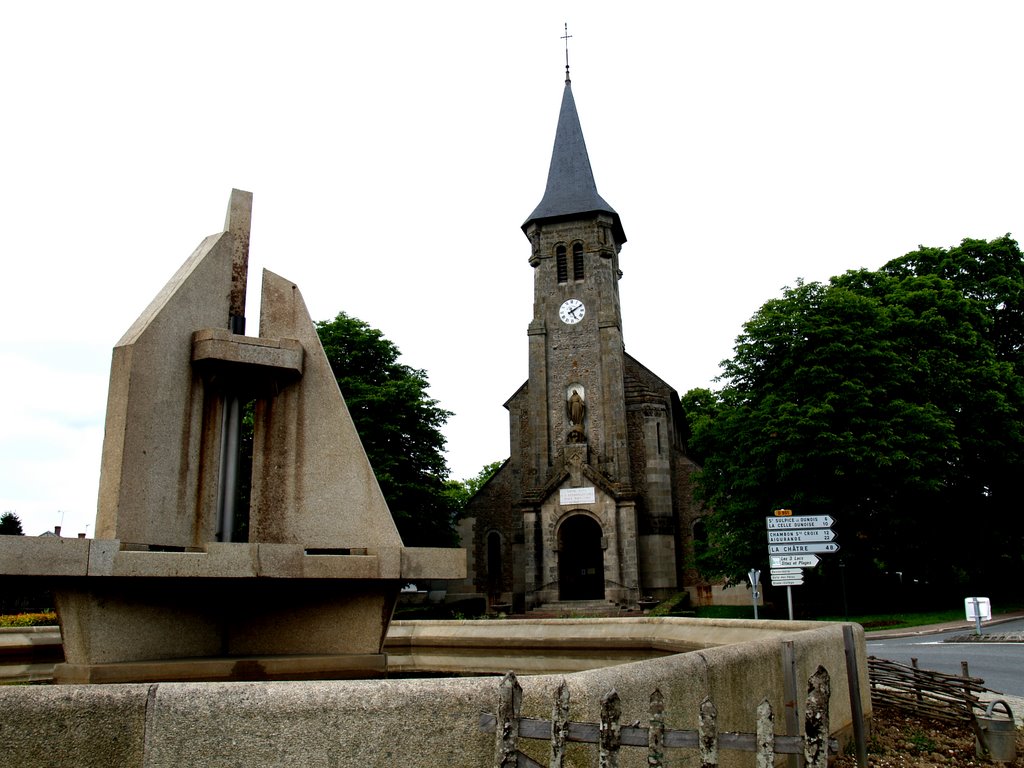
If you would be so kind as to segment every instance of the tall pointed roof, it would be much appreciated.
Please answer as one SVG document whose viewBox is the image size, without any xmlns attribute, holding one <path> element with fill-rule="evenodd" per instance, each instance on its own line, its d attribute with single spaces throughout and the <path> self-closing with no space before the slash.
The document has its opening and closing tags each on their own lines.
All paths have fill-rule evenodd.
<svg viewBox="0 0 1024 768">
<path fill-rule="evenodd" d="M 546 186 L 542 200 L 522 226 L 524 232 L 531 222 L 575 218 L 585 214 L 603 212 L 613 215 L 616 241 L 623 244 L 626 239 L 618 214 L 598 193 L 571 88 L 571 82 L 567 73 Z"/>
</svg>

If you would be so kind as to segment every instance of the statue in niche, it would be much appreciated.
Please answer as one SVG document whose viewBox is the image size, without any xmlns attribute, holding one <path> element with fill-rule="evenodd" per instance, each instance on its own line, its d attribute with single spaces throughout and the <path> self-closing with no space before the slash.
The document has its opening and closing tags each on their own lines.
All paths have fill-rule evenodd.
<svg viewBox="0 0 1024 768">
<path fill-rule="evenodd" d="M 586 442 L 586 438 L 583 428 L 583 422 L 585 414 L 585 403 L 578 389 L 574 388 L 570 396 L 567 401 L 567 415 L 572 426 L 567 436 L 567 443 L 582 443 Z"/>
<path fill-rule="evenodd" d="M 571 424 L 576 425 L 582 425 L 585 412 L 585 404 L 583 399 L 580 394 L 578 389 L 573 389 L 571 394 L 567 402 L 567 410 Z"/>
<path fill-rule="evenodd" d="M 530 265 L 535 268 L 538 267 L 541 261 L 540 250 L 540 234 L 539 230 L 535 229 L 528 235 L 531 243 L 531 255 L 529 259 Z"/>
</svg>

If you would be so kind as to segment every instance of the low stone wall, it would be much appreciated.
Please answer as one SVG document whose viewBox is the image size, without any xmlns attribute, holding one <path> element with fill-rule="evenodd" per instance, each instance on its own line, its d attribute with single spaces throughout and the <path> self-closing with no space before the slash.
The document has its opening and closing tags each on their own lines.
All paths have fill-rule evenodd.
<svg viewBox="0 0 1024 768">
<path fill-rule="evenodd" d="M 6 759 L 24 768 L 53 765 L 174 767 L 203 766 L 260 768 L 264 766 L 406 766 L 412 768 L 485 768 L 493 758 L 494 737 L 478 732 L 479 714 L 496 709 L 498 681 L 496 677 L 365 681 L 132 684 L 128 685 L 0 687 L 0 738 Z M 695 728 L 699 703 L 708 694 L 718 706 L 720 731 L 753 731 L 755 707 L 767 696 L 776 713 L 776 730 L 782 733 L 785 708 L 782 671 L 783 642 L 792 641 L 797 670 L 798 699 L 803 697 L 807 680 L 820 663 L 832 674 L 831 732 L 848 730 L 851 720 L 841 624 L 675 619 L 565 621 L 397 622 L 390 640 L 394 645 L 479 644 L 511 649 L 507 661 L 514 670 L 516 653 L 572 640 L 605 643 L 612 634 L 629 642 L 643 642 L 643 637 L 689 645 L 703 637 L 703 649 L 571 674 L 523 676 L 523 716 L 550 717 L 552 691 L 564 677 L 572 694 L 571 719 L 597 721 L 600 697 L 614 687 L 623 700 L 623 722 L 646 721 L 647 700 L 656 686 L 664 693 L 668 728 Z M 864 639 L 861 627 L 854 625 L 863 710 L 870 711 Z M 569 759 L 572 766 L 593 765 L 592 748 L 579 745 Z M 722 765 L 750 766 L 750 754 L 722 752 Z M 546 745 L 538 742 L 523 748 L 539 761 L 545 759 Z M 622 767 L 644 765 L 644 754 L 623 754 Z"/>
</svg>

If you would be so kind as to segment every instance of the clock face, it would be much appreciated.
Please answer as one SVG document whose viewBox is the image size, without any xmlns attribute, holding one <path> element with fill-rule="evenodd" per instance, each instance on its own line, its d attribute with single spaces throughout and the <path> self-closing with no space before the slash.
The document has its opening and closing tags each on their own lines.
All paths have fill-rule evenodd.
<svg viewBox="0 0 1024 768">
<path fill-rule="evenodd" d="M 583 319 L 585 312 L 585 307 L 582 301 L 575 298 L 571 298 L 562 303 L 559 309 L 559 316 L 562 321 L 567 324 L 575 324 L 579 322 Z"/>
</svg>

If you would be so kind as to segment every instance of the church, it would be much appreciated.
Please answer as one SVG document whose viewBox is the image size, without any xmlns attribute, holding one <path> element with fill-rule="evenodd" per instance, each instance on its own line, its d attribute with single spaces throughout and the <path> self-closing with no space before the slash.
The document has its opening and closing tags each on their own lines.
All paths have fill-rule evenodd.
<svg viewBox="0 0 1024 768">
<path fill-rule="evenodd" d="M 691 495 L 696 466 L 686 454 L 687 427 L 677 391 L 625 351 L 619 294 L 620 252 L 627 239 L 618 212 L 597 191 L 566 67 L 566 78 L 545 192 L 522 227 L 530 245 L 529 265 L 534 271 L 533 313 L 528 326 L 528 379 L 505 403 L 510 419 L 510 457 L 472 499 L 458 528 L 470 562 L 467 581 L 449 584 L 449 598 L 485 596 L 489 610 L 523 611 L 543 606 L 569 608 L 594 601 L 630 608 L 687 589 L 694 604 L 721 602 L 721 588 L 701 581 L 691 565 L 693 538 L 700 535 L 704 511 Z"/>
</svg>

